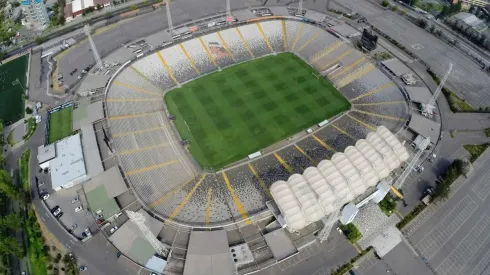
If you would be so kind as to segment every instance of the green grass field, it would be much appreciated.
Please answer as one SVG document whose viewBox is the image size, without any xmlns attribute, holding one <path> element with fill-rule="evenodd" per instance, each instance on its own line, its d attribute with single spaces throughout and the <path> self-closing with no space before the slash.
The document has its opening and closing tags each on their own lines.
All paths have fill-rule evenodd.
<svg viewBox="0 0 490 275">
<path fill-rule="evenodd" d="M 350 108 L 350 103 L 325 79 L 317 77 L 314 69 L 292 53 L 284 53 L 276 56 L 269 56 L 230 67 L 220 72 L 216 72 L 191 82 L 166 94 L 165 99 L 169 111 L 177 117 L 176 125 L 182 138 L 190 140 L 190 151 L 202 168 L 216 170 L 312 126 Z"/>
<path fill-rule="evenodd" d="M 0 120 L 4 121 L 4 123 L 16 121 L 23 118 L 24 114 L 24 92 L 22 87 L 26 88 L 26 82 L 27 80 L 26 75 L 28 64 L 28 54 L 18 58 L 0 66 Z M 17 80 L 18 79 L 20 84 L 13 85 L 13 82 Z"/>
<path fill-rule="evenodd" d="M 49 130 L 49 142 L 50 144 L 66 137 L 72 135 L 73 132 L 72 127 L 72 114 L 73 110 L 72 107 L 68 107 L 62 109 L 57 112 L 50 115 Z"/>
</svg>

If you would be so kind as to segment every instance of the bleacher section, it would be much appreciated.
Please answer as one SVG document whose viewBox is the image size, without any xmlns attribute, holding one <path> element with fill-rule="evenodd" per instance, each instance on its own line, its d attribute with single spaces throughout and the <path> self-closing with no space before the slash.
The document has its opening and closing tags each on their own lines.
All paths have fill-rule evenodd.
<svg viewBox="0 0 490 275">
<path fill-rule="evenodd" d="M 362 54 L 319 27 L 296 20 L 273 20 L 225 29 L 166 48 L 133 63 L 116 76 L 108 91 L 106 105 L 112 143 L 126 176 L 139 198 L 153 211 L 168 221 L 197 226 L 209 226 L 246 219 L 266 209 L 265 202 L 272 199 L 268 189 L 275 181 L 286 180 L 294 173 L 302 173 L 306 167 L 318 165 L 321 160 L 328 159 L 337 151 L 343 151 L 358 140 L 363 138 L 378 125 L 384 125 L 395 133 L 407 120 L 408 110 L 405 98 L 396 85 Z M 323 128 L 283 149 L 250 162 L 216 173 L 206 173 L 199 170 L 190 156 L 179 143 L 180 139 L 169 121 L 164 108 L 163 93 L 193 79 L 234 64 L 287 50 L 295 53 L 321 73 L 338 63 L 337 69 L 324 74 L 353 105 L 350 111 L 331 121 Z"/>
</svg>

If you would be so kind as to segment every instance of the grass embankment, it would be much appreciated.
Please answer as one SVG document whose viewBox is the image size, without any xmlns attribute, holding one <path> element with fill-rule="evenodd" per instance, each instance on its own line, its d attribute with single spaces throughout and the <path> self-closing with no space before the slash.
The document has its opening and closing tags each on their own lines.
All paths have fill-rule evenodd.
<svg viewBox="0 0 490 275">
<path fill-rule="evenodd" d="M 25 224 L 25 230 L 27 237 L 27 249 L 32 275 L 47 275 L 47 253 L 39 224 L 34 211 L 29 203 L 26 208 L 28 209 Z M 21 184 L 24 191 L 30 194 L 29 165 L 31 154 L 30 148 L 21 155 L 19 162 L 19 172 Z"/>
<path fill-rule="evenodd" d="M 451 111 L 456 112 L 468 112 L 475 111 L 475 109 L 464 100 L 457 95 L 451 90 L 443 86 L 442 91 L 450 107 Z M 440 84 L 440 79 L 432 70 L 428 69 L 426 70 L 429 74 L 438 85 Z"/>
<path fill-rule="evenodd" d="M 190 140 L 190 151 L 202 168 L 217 170 L 249 155 L 349 109 L 351 105 L 340 92 L 336 90 L 329 81 L 319 76 L 309 65 L 293 54 L 285 53 L 254 60 L 219 71 L 195 80 L 169 92 L 164 97 L 170 113 L 176 116 L 175 123 L 182 139 Z"/>
<path fill-rule="evenodd" d="M 466 145 L 464 145 L 464 148 L 471 154 L 470 161 L 473 162 L 490 146 L 490 143 L 483 143 L 485 144 L 474 145 L 470 144 Z"/>
<path fill-rule="evenodd" d="M 33 135 L 35 131 L 37 126 L 35 118 L 32 117 L 27 120 L 27 132 L 23 137 L 23 138 L 25 141 L 29 140 L 29 138 Z"/>
<path fill-rule="evenodd" d="M 390 196 L 391 195 L 386 195 L 383 200 L 378 203 L 378 205 L 383 212 L 388 216 L 391 216 L 395 210 L 397 205 L 397 201 Z"/>
<path fill-rule="evenodd" d="M 349 224 L 341 226 L 341 229 L 349 241 L 354 244 L 355 243 L 360 239 L 362 238 L 362 235 L 355 225 L 351 223 L 349 223 Z"/>
</svg>

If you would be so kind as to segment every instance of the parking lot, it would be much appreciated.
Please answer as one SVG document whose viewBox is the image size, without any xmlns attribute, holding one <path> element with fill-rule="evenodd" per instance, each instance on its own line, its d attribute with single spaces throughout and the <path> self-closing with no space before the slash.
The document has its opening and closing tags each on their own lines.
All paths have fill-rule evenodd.
<svg viewBox="0 0 490 275">
<path fill-rule="evenodd" d="M 78 185 L 69 189 L 65 189 L 55 192 L 51 187 L 50 173 L 44 174 L 43 172 L 37 174 L 40 194 L 48 193 L 50 197 L 45 200 L 47 207 L 51 210 L 57 206 L 61 209 L 62 216 L 58 218 L 65 229 L 72 230 L 73 235 L 80 239 L 82 238 L 82 232 L 88 227 L 93 233 L 96 229 L 94 218 L 89 211 L 87 203 L 83 194 L 82 185 Z M 78 211 L 74 210 L 80 206 L 83 208 Z M 51 213 L 54 219 L 53 211 L 51 211 Z"/>
<path fill-rule="evenodd" d="M 431 205 L 429 214 L 416 220 L 412 228 L 407 228 L 408 238 L 422 256 L 426 258 L 431 267 L 439 274 L 480 274 L 485 273 L 487 268 L 490 264 L 490 240 L 487 235 L 490 230 L 490 218 L 487 214 L 489 209 L 490 173 L 487 169 L 477 169 L 470 177 L 457 185 L 453 191 L 453 196 L 443 204 Z M 475 168 L 488 167 L 490 163 L 488 159 Z M 423 219 L 421 223 L 417 220 Z"/>
</svg>

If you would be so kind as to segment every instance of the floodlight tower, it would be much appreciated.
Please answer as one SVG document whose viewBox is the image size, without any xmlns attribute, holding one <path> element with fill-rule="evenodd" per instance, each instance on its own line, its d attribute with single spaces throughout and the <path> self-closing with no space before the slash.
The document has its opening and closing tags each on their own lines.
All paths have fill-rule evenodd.
<svg viewBox="0 0 490 275">
<path fill-rule="evenodd" d="M 146 220 L 144 216 L 140 213 L 128 210 L 126 210 L 126 212 L 131 221 L 135 223 L 145 236 L 147 240 L 152 246 L 156 251 L 157 253 L 166 257 L 168 255 L 168 251 L 164 245 L 155 237 L 148 227 L 145 222 Z"/>
<path fill-rule="evenodd" d="M 303 0 L 300 0 L 299 3 L 298 8 L 298 12 L 301 16 L 302 15 L 303 7 Z"/>
<path fill-rule="evenodd" d="M 226 0 L 226 13 L 227 17 L 231 16 L 231 7 L 230 0 Z"/>
<path fill-rule="evenodd" d="M 103 61 L 102 61 L 91 36 L 91 29 L 89 24 L 86 24 L 84 27 L 84 31 L 87 36 L 89 40 L 90 45 L 92 50 L 93 55 L 97 65 L 101 71 L 104 68 Z"/>
<path fill-rule="evenodd" d="M 169 33 L 173 38 L 173 25 L 171 17 L 170 6 L 170 1 L 167 1 L 165 7 L 166 5 L 166 12 L 168 21 L 168 25 Z"/>
<path fill-rule="evenodd" d="M 328 11 L 329 10 L 330 0 L 326 0 L 325 10 Z"/>
<path fill-rule="evenodd" d="M 327 240 L 334 224 L 339 218 L 340 208 L 341 206 L 339 198 L 335 203 L 335 208 L 336 210 L 329 215 L 326 221 L 324 221 L 324 226 L 320 232 L 319 231 L 318 237 L 320 240 L 320 242 L 323 242 Z"/>
<path fill-rule="evenodd" d="M 404 170 L 393 185 L 396 189 L 400 189 L 403 185 L 407 177 L 414 169 L 419 161 L 422 154 L 427 147 L 430 143 L 430 138 L 425 138 L 420 145 L 416 147 L 415 152 L 412 158 L 405 169 Z"/>
<path fill-rule="evenodd" d="M 439 95 L 444 85 L 452 70 L 453 64 L 451 63 L 450 62 L 448 70 L 441 81 L 438 87 L 434 93 L 432 98 L 429 104 L 429 105 L 434 106 L 435 106 L 435 102 Z"/>
</svg>

